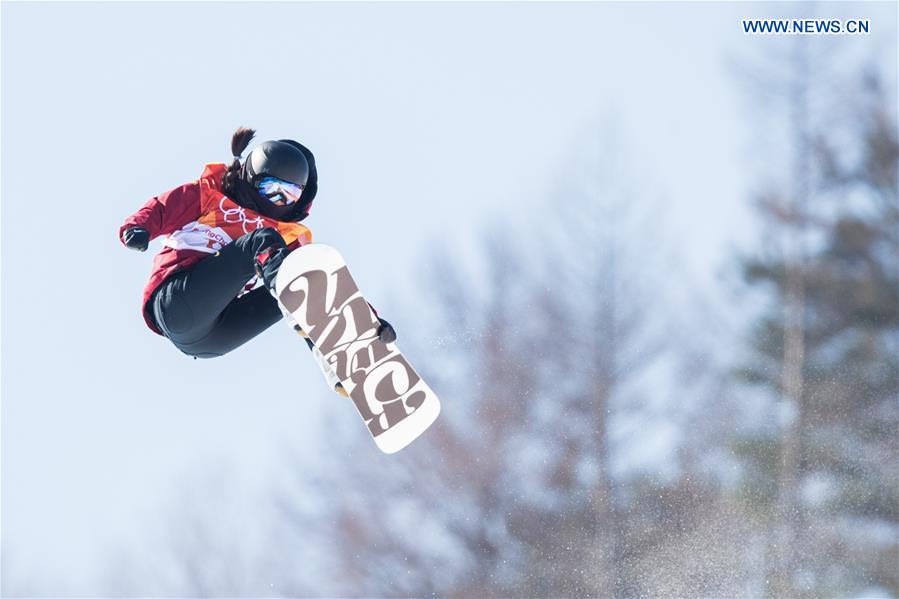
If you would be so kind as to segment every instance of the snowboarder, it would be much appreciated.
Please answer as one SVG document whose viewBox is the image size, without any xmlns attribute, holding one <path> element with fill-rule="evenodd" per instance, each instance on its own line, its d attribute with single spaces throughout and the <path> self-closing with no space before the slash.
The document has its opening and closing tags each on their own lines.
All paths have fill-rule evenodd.
<svg viewBox="0 0 899 599">
<path fill-rule="evenodd" d="M 126 219 L 119 232 L 120 241 L 128 248 L 145 252 L 152 238 L 167 236 L 155 260 L 143 296 L 143 317 L 151 330 L 168 338 L 180 351 L 195 358 L 210 358 L 224 355 L 267 329 L 286 314 L 272 294 L 279 267 L 289 252 L 312 241 L 311 230 L 299 222 L 308 216 L 318 188 L 314 156 L 310 150 L 294 140 L 267 141 L 254 148 L 242 163 L 241 156 L 256 133 L 253 129 L 239 128 L 231 138 L 232 164 L 207 163 L 199 179 L 151 198 L 142 208 Z M 344 396 L 345 392 L 328 364 L 297 324 L 292 325 L 312 349 L 330 386 Z M 379 317 L 378 337 L 387 344 L 395 339 L 394 327 Z"/>
</svg>

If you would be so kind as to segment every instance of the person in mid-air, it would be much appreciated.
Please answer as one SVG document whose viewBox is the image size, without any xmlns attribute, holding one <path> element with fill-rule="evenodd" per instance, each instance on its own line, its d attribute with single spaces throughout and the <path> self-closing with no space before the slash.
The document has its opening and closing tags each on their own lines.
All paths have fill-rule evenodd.
<svg viewBox="0 0 899 599">
<path fill-rule="evenodd" d="M 143 296 L 143 317 L 151 330 L 168 338 L 180 351 L 195 358 L 211 358 L 226 354 L 267 329 L 285 315 L 272 293 L 279 267 L 289 252 L 312 241 L 311 231 L 300 222 L 308 216 L 319 186 L 314 156 L 308 148 L 293 140 L 266 141 L 253 149 L 242 163 L 240 158 L 254 136 L 255 130 L 240 127 L 232 137 L 231 148 L 234 159 L 230 166 L 223 163 L 206 164 L 200 178 L 154 197 L 126 220 L 119 232 L 120 241 L 128 248 L 144 252 L 153 238 L 167 236 L 155 260 Z M 306 337 L 331 387 L 344 396 L 345 391 L 323 357 Z M 386 343 L 396 339 L 391 325 L 380 318 L 379 338 Z M 294 329 L 305 337 L 299 326 L 292 322 Z"/>
</svg>

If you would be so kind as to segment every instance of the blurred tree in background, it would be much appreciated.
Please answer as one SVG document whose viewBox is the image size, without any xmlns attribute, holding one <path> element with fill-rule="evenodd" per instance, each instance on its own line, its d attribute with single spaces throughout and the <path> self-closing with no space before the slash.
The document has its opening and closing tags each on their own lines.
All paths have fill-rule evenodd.
<svg viewBox="0 0 899 599">
<path fill-rule="evenodd" d="M 812 119 L 808 108 L 817 102 L 807 63 L 799 56 L 785 97 L 790 111 L 785 131 L 793 146 L 786 191 L 762 193 L 757 204 L 765 225 L 762 253 L 743 262 L 746 283 L 770 297 L 749 338 L 754 357 L 741 374 L 777 399 L 770 419 L 740 421 L 738 409 L 718 442 L 742 463 L 737 493 L 731 493 L 719 471 L 683 459 L 674 478 L 614 469 L 615 460 L 640 451 L 640 442 L 612 440 L 634 420 L 653 430 L 650 406 L 673 398 L 647 380 L 666 380 L 657 369 L 669 359 L 686 359 L 666 322 L 678 319 L 677 308 L 666 301 L 665 265 L 655 261 L 668 251 L 658 238 L 645 195 L 635 196 L 632 181 L 608 147 L 594 157 L 593 167 L 572 173 L 572 184 L 558 193 L 559 220 L 542 219 L 539 253 L 515 243 L 521 235 L 490 231 L 485 237 L 485 297 L 464 293 L 473 274 L 459 272 L 447 255 L 433 261 L 447 337 L 439 355 L 450 365 L 421 363 L 453 402 L 453 412 L 405 460 L 397 481 L 363 457 L 359 468 L 378 500 L 354 501 L 339 508 L 339 571 L 354 572 L 352 588 L 379 595 L 445 593 L 466 597 L 509 596 L 813 596 L 873 592 L 897 594 L 897 465 L 899 300 L 896 126 L 886 90 L 874 75 L 858 86 L 844 85 L 843 112 Z M 699 431 L 717 426 L 711 410 L 685 422 L 684 456 L 713 452 Z M 410 535 L 396 534 L 401 515 L 385 519 L 384 505 L 393 505 L 423 527 Z M 735 389 L 718 388 L 715 400 L 726 407 L 743 398 Z M 443 539 L 439 552 L 421 538 Z"/>
<path fill-rule="evenodd" d="M 746 465 L 745 496 L 768 530 L 768 571 L 771 596 L 847 595 L 878 588 L 899 596 L 899 435 L 899 198 L 896 193 L 899 144 L 890 96 L 879 77 L 870 71 L 859 81 L 840 80 L 840 110 L 826 110 L 815 118 L 814 107 L 822 105 L 822 90 L 810 82 L 821 75 L 804 55 L 792 57 L 794 76 L 784 98 L 790 109 L 788 129 L 793 141 L 788 185 L 784 190 L 773 177 L 757 204 L 769 242 L 760 254 L 743 261 L 746 284 L 764 289 L 772 301 L 758 318 L 752 338 L 754 356 L 742 373 L 746 380 L 769 389 L 778 399 L 771 424 L 736 439 L 734 446 Z"/>
</svg>

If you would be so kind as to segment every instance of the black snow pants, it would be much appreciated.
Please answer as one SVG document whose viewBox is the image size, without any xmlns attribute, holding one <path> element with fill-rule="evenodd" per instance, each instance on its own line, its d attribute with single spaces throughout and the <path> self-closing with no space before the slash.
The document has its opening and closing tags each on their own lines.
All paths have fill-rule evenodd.
<svg viewBox="0 0 899 599">
<path fill-rule="evenodd" d="M 271 247 L 284 246 L 284 240 L 274 228 L 262 228 L 242 236 L 226 246 L 217 254 L 205 258 L 189 269 L 177 272 L 165 280 L 154 293 L 149 303 L 153 317 L 161 331 L 181 351 L 196 358 L 211 358 L 223 355 L 240 346 L 265 330 L 282 318 L 282 314 L 268 289 L 262 286 L 238 298 L 238 294 L 255 274 L 254 266 L 256 253 Z"/>
</svg>

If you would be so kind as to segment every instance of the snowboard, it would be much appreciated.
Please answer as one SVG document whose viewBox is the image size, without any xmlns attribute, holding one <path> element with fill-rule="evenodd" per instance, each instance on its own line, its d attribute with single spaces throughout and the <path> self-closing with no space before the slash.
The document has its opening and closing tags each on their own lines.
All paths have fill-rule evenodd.
<svg viewBox="0 0 899 599">
<path fill-rule="evenodd" d="M 388 454 L 399 451 L 421 435 L 438 417 L 441 406 L 436 395 L 413 368 L 394 342 L 386 344 L 378 340 L 377 331 L 380 323 L 353 279 L 341 254 L 334 248 L 324 244 L 313 243 L 302 246 L 290 253 L 279 268 L 275 289 L 277 299 L 303 329 L 334 370 L 366 425 L 379 449 Z"/>
</svg>

